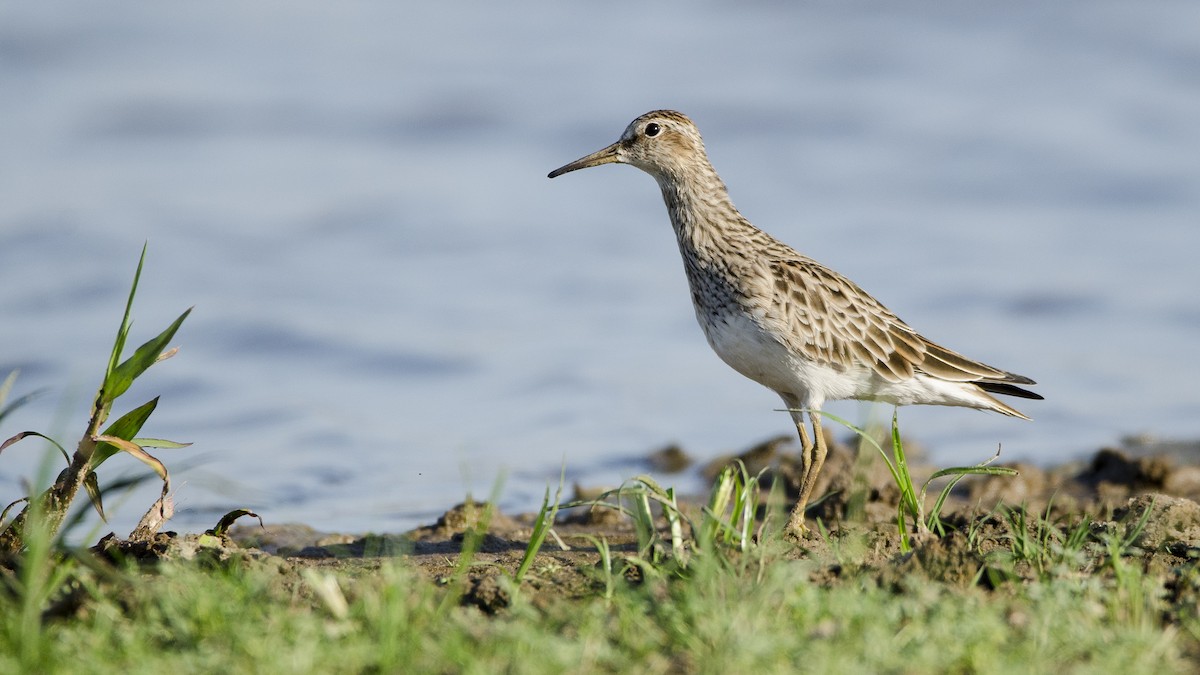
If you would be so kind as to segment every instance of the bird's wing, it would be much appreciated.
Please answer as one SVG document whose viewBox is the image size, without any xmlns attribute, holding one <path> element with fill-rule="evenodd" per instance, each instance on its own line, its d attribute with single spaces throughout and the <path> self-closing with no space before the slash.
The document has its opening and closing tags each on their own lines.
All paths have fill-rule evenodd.
<svg viewBox="0 0 1200 675">
<path fill-rule="evenodd" d="M 810 359 L 839 368 L 849 369 L 857 365 L 867 365 L 887 381 L 898 382 L 909 379 L 918 372 L 949 381 L 1033 384 L 1032 380 L 974 361 L 925 339 L 852 281 L 810 259 L 800 257 L 771 260 L 768 264 L 774 285 L 772 315 L 783 321 L 796 349 Z"/>
</svg>

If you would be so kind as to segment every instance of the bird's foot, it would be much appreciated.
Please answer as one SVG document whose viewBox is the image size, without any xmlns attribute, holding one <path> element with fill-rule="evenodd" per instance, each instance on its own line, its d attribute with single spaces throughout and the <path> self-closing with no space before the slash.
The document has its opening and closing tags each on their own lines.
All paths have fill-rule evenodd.
<svg viewBox="0 0 1200 675">
<path fill-rule="evenodd" d="M 802 541 L 806 538 L 811 535 L 811 531 L 806 522 L 806 504 L 801 502 L 796 504 L 791 513 L 787 524 L 784 531 L 785 538 L 790 541 L 797 542 Z"/>
</svg>

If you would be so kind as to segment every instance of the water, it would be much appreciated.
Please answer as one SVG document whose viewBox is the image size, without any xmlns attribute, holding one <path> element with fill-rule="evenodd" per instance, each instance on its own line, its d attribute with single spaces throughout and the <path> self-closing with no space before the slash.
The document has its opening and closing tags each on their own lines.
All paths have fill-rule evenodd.
<svg viewBox="0 0 1200 675">
<path fill-rule="evenodd" d="M 1192 439 L 1200 434 L 1194 351 L 1200 327 L 1200 227 L 1200 5 L 1081 2 L 955 6 L 874 2 L 822 6 L 616 3 L 578 7 L 533 3 L 210 3 L 191 7 L 115 2 L 91 10 L 52 3 L 6 4 L 0 17 L 0 370 L 22 369 L 16 394 L 46 387 L 49 392 L 3 424 L 0 435 L 39 428 L 73 445 L 105 362 L 139 250 L 147 239 L 151 250 L 135 310 L 134 343 L 151 337 L 189 305 L 196 308 L 176 339 L 181 354 L 147 373 L 117 412 L 162 394 L 146 434 L 195 443 L 157 453 L 174 471 L 181 530 L 207 526 L 224 510 L 249 505 L 273 523 L 297 520 L 327 529 L 396 531 L 424 522 L 465 495 L 488 495 L 499 476 L 506 508 L 532 508 L 565 462 L 569 481 L 613 485 L 642 470 L 637 458 L 672 440 L 703 459 L 791 429 L 775 395 L 731 372 L 710 353 L 694 320 L 673 238 L 653 180 L 629 167 L 605 167 L 548 181 L 547 171 L 613 141 L 632 117 L 659 106 L 684 110 L 697 121 L 738 206 L 757 224 L 857 281 L 933 340 L 1038 380 L 1045 402 L 1019 402 L 1034 424 L 957 409 L 904 409 L 902 426 L 942 463 L 980 460 L 1002 443 L 1006 459 L 1059 462 L 1137 432 Z M 14 499 L 41 456 L 28 439 L 0 456 L 0 491 Z M 118 505 L 111 529 L 127 531 L 157 490 L 150 485 Z M 118 456 L 100 472 L 106 479 L 140 470 L 132 458 Z M 842 402 L 832 412 L 864 420 L 867 408 Z"/>
</svg>

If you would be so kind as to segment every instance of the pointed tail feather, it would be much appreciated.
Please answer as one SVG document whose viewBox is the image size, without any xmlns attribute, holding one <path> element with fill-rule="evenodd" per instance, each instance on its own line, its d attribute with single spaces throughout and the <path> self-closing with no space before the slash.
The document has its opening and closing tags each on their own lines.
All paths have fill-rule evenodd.
<svg viewBox="0 0 1200 675">
<path fill-rule="evenodd" d="M 1016 386 L 1006 382 L 991 382 L 984 381 L 975 383 L 982 389 L 990 393 L 1013 396 L 1022 398 L 1038 400 L 1044 400 L 1043 396 L 1031 391 Z M 1033 384 L 1033 381 L 1025 382 L 1021 383 Z M 1021 378 L 1026 381 L 1029 378 Z"/>
</svg>

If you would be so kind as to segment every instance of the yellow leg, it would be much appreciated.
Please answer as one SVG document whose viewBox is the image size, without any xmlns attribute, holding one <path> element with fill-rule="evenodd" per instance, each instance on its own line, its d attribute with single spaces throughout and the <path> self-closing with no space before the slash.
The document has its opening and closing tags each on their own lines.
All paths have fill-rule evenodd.
<svg viewBox="0 0 1200 675">
<path fill-rule="evenodd" d="M 787 530 L 796 535 L 802 535 L 808 530 L 805 521 L 805 513 L 807 506 L 808 496 L 811 491 L 810 480 L 816 449 L 815 445 L 810 439 L 804 419 L 801 415 L 796 421 L 796 425 L 801 444 L 801 462 L 800 493 L 799 498 L 790 515 Z"/>
<path fill-rule="evenodd" d="M 800 496 L 789 518 L 788 530 L 799 536 L 806 532 L 805 513 L 818 477 L 827 456 L 828 451 L 821 425 L 819 413 L 810 412 L 809 416 L 813 426 L 814 437 L 810 440 L 807 428 L 802 418 L 796 423 L 801 442 L 801 475 Z"/>
<path fill-rule="evenodd" d="M 812 491 L 815 487 L 817 480 L 827 456 L 828 451 L 820 420 L 820 413 L 812 412 L 810 416 L 813 425 L 815 450 L 811 468 L 810 483 L 808 487 L 808 492 L 805 496 L 806 502 L 811 496 Z"/>
</svg>

